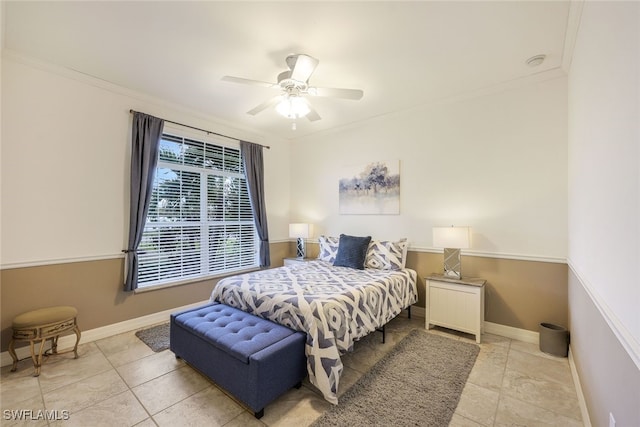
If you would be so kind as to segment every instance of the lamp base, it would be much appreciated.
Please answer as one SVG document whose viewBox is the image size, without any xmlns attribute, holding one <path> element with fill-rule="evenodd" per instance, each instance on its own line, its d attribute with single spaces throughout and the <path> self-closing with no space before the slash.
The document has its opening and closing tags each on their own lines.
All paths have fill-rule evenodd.
<svg viewBox="0 0 640 427">
<path fill-rule="evenodd" d="M 444 250 L 444 276 L 457 279 L 461 279 L 461 268 L 460 253 L 460 249 L 446 248 Z"/>
<path fill-rule="evenodd" d="M 306 254 L 306 251 L 305 242 L 303 238 L 297 238 L 296 254 L 298 258 L 305 258 Z"/>
</svg>

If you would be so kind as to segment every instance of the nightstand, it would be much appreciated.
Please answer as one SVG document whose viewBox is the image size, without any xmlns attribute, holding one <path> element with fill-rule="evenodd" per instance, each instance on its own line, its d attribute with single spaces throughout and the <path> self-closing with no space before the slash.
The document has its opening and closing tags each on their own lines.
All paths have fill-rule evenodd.
<svg viewBox="0 0 640 427">
<path fill-rule="evenodd" d="M 315 259 L 311 258 L 284 258 L 284 266 L 290 266 L 311 261 Z"/>
<path fill-rule="evenodd" d="M 477 343 L 480 343 L 484 320 L 484 291 L 485 279 L 471 278 L 454 279 L 442 275 L 432 274 L 426 280 L 426 289 L 425 326 L 428 330 L 433 324 L 475 335 Z"/>
</svg>

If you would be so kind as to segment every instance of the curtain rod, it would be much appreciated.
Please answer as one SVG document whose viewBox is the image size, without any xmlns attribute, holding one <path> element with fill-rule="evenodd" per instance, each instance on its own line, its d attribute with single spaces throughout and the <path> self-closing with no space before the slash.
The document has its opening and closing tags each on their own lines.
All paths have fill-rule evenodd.
<svg viewBox="0 0 640 427">
<path fill-rule="evenodd" d="M 211 131 L 184 124 L 169 120 L 163 119 L 161 119 L 165 122 L 171 123 L 177 125 L 185 127 L 204 132 L 208 134 L 212 134 L 223 137 L 231 139 L 240 140 L 237 138 L 231 137 L 226 135 Z M 270 149 L 270 146 L 255 143 L 267 149 Z M 130 109 L 130 113 L 134 113 L 138 111 L 136 111 L 132 109 Z M 141 114 L 145 114 L 147 113 L 143 113 Z"/>
</svg>

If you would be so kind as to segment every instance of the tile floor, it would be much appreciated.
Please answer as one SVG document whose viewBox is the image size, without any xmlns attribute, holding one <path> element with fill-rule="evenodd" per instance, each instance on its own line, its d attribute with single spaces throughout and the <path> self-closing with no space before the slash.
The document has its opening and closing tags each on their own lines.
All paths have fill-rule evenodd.
<svg viewBox="0 0 640 427">
<path fill-rule="evenodd" d="M 300 427 L 310 424 L 330 406 L 308 382 L 299 390 L 292 390 L 267 407 L 263 418 L 257 421 L 250 411 L 229 397 L 215 385 L 168 351 L 154 353 L 131 332 L 80 345 L 80 358 L 75 360 L 68 354 L 50 358 L 44 365 L 38 378 L 32 377 L 33 367 L 29 359 L 21 361 L 16 373 L 9 372 L 10 366 L 0 369 L 0 394 L 3 414 L 0 425 L 56 426 L 227 426 L 291 426 Z M 536 345 L 485 334 L 479 355 L 468 380 L 450 426 L 582 426 L 581 414 L 567 359 L 550 356 L 539 352 Z M 353 353 L 342 356 L 345 366 L 341 386 L 343 392 L 412 329 L 424 327 L 424 319 L 399 317 L 387 324 L 387 343 L 382 345 L 379 332 L 357 342 Z M 22 422 L 11 419 L 11 410 L 32 410 L 34 415 L 46 409 L 45 413 L 59 419 Z M 471 336 L 441 329 L 432 329 L 431 333 L 442 334 L 456 339 L 474 342 Z"/>
</svg>

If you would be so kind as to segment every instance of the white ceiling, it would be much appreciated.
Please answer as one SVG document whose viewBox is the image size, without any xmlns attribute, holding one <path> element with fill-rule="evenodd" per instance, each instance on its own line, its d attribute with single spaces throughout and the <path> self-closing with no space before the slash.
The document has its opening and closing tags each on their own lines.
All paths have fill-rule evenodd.
<svg viewBox="0 0 640 427">
<path fill-rule="evenodd" d="M 219 119 L 262 133 L 293 138 L 413 107 L 559 68 L 562 64 L 570 5 L 567 1 L 375 2 L 153 2 L 149 1 L 77 2 L 10 2 L 5 2 L 5 49 L 68 68 L 198 111 L 214 120 Z M 254 116 L 246 114 L 248 110 L 275 95 L 274 89 L 223 82 L 220 77 L 230 75 L 275 83 L 278 73 L 286 70 L 285 57 L 290 53 L 307 53 L 321 61 L 309 81 L 313 86 L 363 89 L 364 97 L 359 101 L 313 97 L 310 101 L 323 119 L 312 123 L 305 119 L 297 120 L 297 130 L 292 132 L 290 120 L 280 117 L 273 108 Z M 546 54 L 546 61 L 535 69 L 525 64 L 526 59 L 537 54 Z"/>
</svg>

